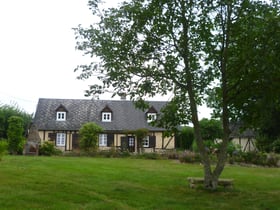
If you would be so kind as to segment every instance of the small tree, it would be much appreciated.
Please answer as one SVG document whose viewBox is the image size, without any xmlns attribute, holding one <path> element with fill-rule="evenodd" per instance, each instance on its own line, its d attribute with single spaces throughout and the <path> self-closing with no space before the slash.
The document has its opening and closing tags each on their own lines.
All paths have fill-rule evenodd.
<svg viewBox="0 0 280 210">
<path fill-rule="evenodd" d="M 87 152 L 96 150 L 98 146 L 98 135 L 104 130 L 99 126 L 94 123 L 90 122 L 85 124 L 84 124 L 79 131 L 80 137 L 81 135 L 80 142 L 80 148 L 86 151 Z"/>
<path fill-rule="evenodd" d="M 147 130 L 149 129 L 142 128 L 140 129 L 138 129 L 134 131 L 135 134 L 137 138 L 137 151 L 139 155 L 140 151 L 142 152 L 143 146 L 143 139 L 147 136 L 149 131 Z"/>
<path fill-rule="evenodd" d="M 9 117 L 8 124 L 9 122 L 8 127 L 7 133 L 8 137 L 8 146 L 9 150 L 12 154 L 16 154 L 19 152 L 21 144 L 22 146 L 23 144 L 24 139 L 23 135 L 24 131 L 23 124 L 23 120 L 21 117 L 15 116 Z"/>
<path fill-rule="evenodd" d="M 214 142 L 215 139 L 221 139 L 223 134 L 223 132 L 222 125 L 220 120 L 210 119 L 203 118 L 199 123 L 200 123 L 201 131 L 202 138 L 205 140 L 210 140 L 208 141 Z"/>
<path fill-rule="evenodd" d="M 194 139 L 194 129 L 191 127 L 188 126 L 184 127 L 177 133 L 175 139 L 176 137 L 176 148 L 178 148 L 190 150 L 192 146 Z"/>
<path fill-rule="evenodd" d="M 18 116 L 22 118 L 23 120 L 23 125 L 25 134 L 26 134 L 29 127 L 30 123 L 32 119 L 32 115 L 30 114 L 29 114 L 21 109 L 16 105 L 1 105 L 0 103 L 0 138 L 7 139 L 8 139 L 8 133 L 7 135 L 8 125 L 8 121 L 11 116 Z"/>
</svg>

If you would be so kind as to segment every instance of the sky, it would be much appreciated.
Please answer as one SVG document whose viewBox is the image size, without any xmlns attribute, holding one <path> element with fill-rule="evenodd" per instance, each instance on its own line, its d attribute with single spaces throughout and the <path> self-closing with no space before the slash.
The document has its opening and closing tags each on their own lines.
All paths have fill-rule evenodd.
<svg viewBox="0 0 280 210">
<path fill-rule="evenodd" d="M 73 71 L 77 65 L 89 63 L 91 58 L 82 55 L 83 53 L 75 49 L 75 35 L 73 29 L 80 24 L 85 27 L 94 22 L 93 16 L 87 5 L 88 0 L 15 0 L 11 1 L 7 0 L 0 0 L 0 24 L 1 28 L 0 33 L 0 104 L 18 105 L 17 106 L 30 114 L 35 113 L 37 104 L 39 98 L 61 98 L 84 99 L 84 92 L 93 81 L 92 79 L 83 81 L 76 79 L 78 73 Z M 210 117 L 210 111 L 203 106 L 200 110 L 200 117 Z M 106 2 L 111 6 L 116 5 L 119 0 L 107 0 Z M 100 96 L 100 99 L 110 99 L 110 95 Z M 167 96 L 162 100 L 168 100 L 171 96 Z"/>
</svg>

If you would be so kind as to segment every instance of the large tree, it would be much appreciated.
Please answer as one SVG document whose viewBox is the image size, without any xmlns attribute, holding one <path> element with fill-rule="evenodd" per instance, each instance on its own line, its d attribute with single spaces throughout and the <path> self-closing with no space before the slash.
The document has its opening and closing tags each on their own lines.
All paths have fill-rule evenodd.
<svg viewBox="0 0 280 210">
<path fill-rule="evenodd" d="M 246 7 L 242 1 L 163 0 L 133 0 L 121 3 L 118 8 L 103 10 L 99 8 L 100 2 L 97 0 L 89 1 L 90 7 L 98 19 L 97 23 L 92 25 L 88 28 L 79 27 L 75 29 L 77 37 L 77 48 L 92 56 L 97 61 L 87 65 L 79 65 L 76 70 L 82 71 L 79 78 L 85 79 L 96 75 L 100 82 L 92 85 L 91 89 L 87 91 L 87 95 L 103 93 L 107 89 L 112 89 L 115 94 L 127 92 L 132 100 L 143 102 L 148 97 L 152 97 L 158 94 L 166 95 L 169 91 L 173 93 L 173 97 L 163 112 L 166 117 L 161 118 L 170 120 L 159 122 L 168 127 L 180 124 L 185 124 L 191 121 L 194 127 L 194 133 L 203 163 L 205 188 L 216 189 L 217 181 L 224 168 L 226 157 L 226 150 L 229 139 L 229 120 L 230 116 L 229 101 L 230 97 L 228 68 L 229 56 L 228 50 L 232 44 L 231 33 L 234 24 Z M 223 135 L 223 142 L 221 146 L 216 167 L 212 171 L 210 159 L 202 138 L 197 109 L 198 105 L 202 104 L 209 88 L 216 77 L 220 81 L 221 91 L 221 101 L 219 105 L 222 111 Z"/>
<path fill-rule="evenodd" d="M 264 135 L 271 139 L 277 139 L 280 135 L 279 128 L 278 130 L 280 107 L 280 66 L 280 1 L 273 1 L 269 4 L 264 4 L 256 1 L 252 2 L 248 1 L 242 1 L 243 10 L 232 24 L 231 37 L 231 44 L 228 50 L 228 91 L 230 96 L 228 100 L 229 107 L 232 111 L 231 119 L 237 122 L 241 121 L 244 127 L 251 127 L 258 131 L 259 134 Z M 215 108 L 216 114 L 220 115 L 221 111 L 220 107 L 221 97 L 221 87 L 217 87 L 210 98 L 211 105 Z"/>
</svg>

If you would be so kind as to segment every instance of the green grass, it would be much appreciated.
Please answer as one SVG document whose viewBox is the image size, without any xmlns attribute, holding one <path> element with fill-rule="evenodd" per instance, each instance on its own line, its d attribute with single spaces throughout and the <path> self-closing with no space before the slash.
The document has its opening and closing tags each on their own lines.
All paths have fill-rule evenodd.
<svg viewBox="0 0 280 210">
<path fill-rule="evenodd" d="M 233 189 L 226 189 L 220 188 L 215 192 L 206 191 L 201 188 L 190 189 L 186 180 L 188 176 L 202 176 L 202 165 L 181 164 L 173 160 L 115 159 L 76 157 L 38 157 L 16 156 L 5 156 L 0 163 L 0 209 L 57 209 L 61 210 L 78 209 L 162 209 L 170 210 L 185 209 L 265 209 L 269 210 L 280 209 L 280 169 L 272 168 L 248 168 L 236 166 L 227 166 L 223 174 L 223 178 L 231 178 L 235 180 Z"/>
</svg>

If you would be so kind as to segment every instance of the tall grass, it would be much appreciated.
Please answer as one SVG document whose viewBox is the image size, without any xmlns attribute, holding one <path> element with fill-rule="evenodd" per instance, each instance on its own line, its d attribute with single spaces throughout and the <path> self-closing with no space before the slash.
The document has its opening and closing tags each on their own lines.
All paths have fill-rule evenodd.
<svg viewBox="0 0 280 210">
<path fill-rule="evenodd" d="M 201 188 L 190 189 L 186 180 L 188 176 L 202 176 L 202 166 L 197 164 L 183 164 L 173 160 L 159 160 L 103 158 L 69 157 L 38 157 L 16 156 L 5 156 L 0 163 L 0 209 L 124 209 L 279 209 L 280 181 L 280 169 L 274 168 L 248 168 L 237 166 L 229 166 L 224 169 L 223 178 L 233 178 L 235 182 L 233 189 L 227 189 L 219 188 L 217 192 L 209 192 Z"/>
</svg>

